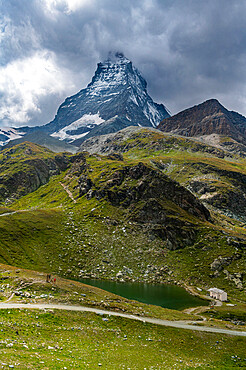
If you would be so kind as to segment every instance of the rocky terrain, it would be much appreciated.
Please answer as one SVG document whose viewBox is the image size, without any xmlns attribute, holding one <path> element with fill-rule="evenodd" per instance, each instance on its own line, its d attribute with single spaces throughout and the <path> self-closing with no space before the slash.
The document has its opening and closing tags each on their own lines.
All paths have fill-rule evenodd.
<svg viewBox="0 0 246 370">
<path fill-rule="evenodd" d="M 0 228 L 1 232 L 0 257 L 2 262 L 17 266 L 36 269 L 40 271 L 49 270 L 61 276 L 75 279 L 84 278 L 101 278 L 122 281 L 166 282 L 180 284 L 195 284 L 205 289 L 211 284 L 223 288 L 239 297 L 243 297 L 245 286 L 244 276 L 245 264 L 245 230 L 240 220 L 239 209 L 231 218 L 225 202 L 225 212 L 219 203 L 211 205 L 201 195 L 212 192 L 210 188 L 202 194 L 197 180 L 198 176 L 212 180 L 217 179 L 216 186 L 221 188 L 222 202 L 227 198 L 226 194 L 234 186 L 239 188 L 244 181 L 244 160 L 215 148 L 183 138 L 174 138 L 153 129 L 128 128 L 120 132 L 100 139 L 92 138 L 88 147 L 93 152 L 92 141 L 96 141 L 94 149 L 98 150 L 101 139 L 105 144 L 104 149 L 108 154 L 81 152 L 74 155 L 62 153 L 58 155 L 32 143 L 24 143 L 2 152 L 2 195 L 0 213 Z M 12 180 L 19 187 L 9 186 Z"/>
<path fill-rule="evenodd" d="M 125 157 L 142 159 L 144 157 L 153 165 L 168 176 L 176 180 L 196 195 L 204 205 L 212 210 L 245 222 L 246 220 L 245 210 L 246 204 L 246 185 L 245 160 L 238 155 L 234 155 L 230 152 L 187 138 L 178 137 L 163 133 L 153 129 L 144 129 L 131 127 L 114 134 L 91 138 L 82 144 L 80 148 L 81 151 L 86 150 L 92 153 L 104 154 L 104 155 L 116 152 L 124 154 Z"/>
<path fill-rule="evenodd" d="M 215 99 L 210 99 L 198 105 L 183 111 L 169 118 L 164 119 L 157 128 L 164 132 L 168 132 L 187 137 L 196 137 L 208 143 L 220 146 L 229 149 L 245 152 L 246 138 L 246 118 L 236 112 L 229 111 L 224 107 Z"/>
</svg>

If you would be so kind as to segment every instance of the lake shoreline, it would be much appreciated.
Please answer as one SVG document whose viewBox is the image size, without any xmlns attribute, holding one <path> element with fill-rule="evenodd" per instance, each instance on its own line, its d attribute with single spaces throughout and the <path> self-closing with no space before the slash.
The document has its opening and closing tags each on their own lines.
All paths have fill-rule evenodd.
<svg viewBox="0 0 246 370">
<path fill-rule="evenodd" d="M 138 282 L 126 281 L 114 281 L 107 279 L 93 278 L 95 279 L 87 278 L 77 280 L 80 282 L 110 292 L 128 299 L 137 301 L 148 304 L 156 305 L 165 308 L 178 310 L 180 311 L 187 308 L 203 306 L 207 306 L 209 300 L 206 296 L 202 296 L 198 294 L 188 286 L 184 284 L 162 283 L 153 283 L 137 281 Z"/>
</svg>

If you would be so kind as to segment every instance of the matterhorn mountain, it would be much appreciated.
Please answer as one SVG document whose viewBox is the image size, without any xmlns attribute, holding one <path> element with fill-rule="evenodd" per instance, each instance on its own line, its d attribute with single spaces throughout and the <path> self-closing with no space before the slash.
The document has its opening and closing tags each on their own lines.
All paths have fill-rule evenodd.
<svg viewBox="0 0 246 370">
<path fill-rule="evenodd" d="M 99 63 L 96 72 L 87 88 L 83 89 L 76 94 L 68 98 L 61 104 L 53 121 L 43 127 L 44 130 L 52 136 L 68 142 L 77 144 L 85 140 L 88 136 L 92 136 L 115 132 L 130 125 L 149 126 L 155 127 L 159 124 L 161 120 L 169 116 L 168 112 L 162 104 L 154 103 L 152 99 L 148 94 L 146 89 L 147 83 L 136 68 L 132 64 L 122 53 L 117 53 L 113 56 L 111 55 L 105 62 Z"/>
<path fill-rule="evenodd" d="M 229 111 L 215 99 L 211 99 L 193 107 L 185 110 L 171 117 L 164 105 L 155 103 L 147 92 L 147 83 L 140 73 L 122 53 L 117 52 L 115 55 L 111 53 L 106 61 L 98 63 L 96 71 L 90 83 L 76 94 L 65 99 L 58 109 L 57 113 L 52 121 L 42 126 L 0 129 L 0 147 L 5 145 L 12 146 L 26 140 L 45 146 L 53 151 L 68 151 L 75 152 L 82 143 L 91 137 L 114 133 L 131 126 L 148 127 L 157 128 L 162 131 L 172 134 L 195 138 L 207 144 L 238 152 L 246 152 L 246 118 L 235 112 Z"/>
<path fill-rule="evenodd" d="M 154 102 L 147 92 L 147 83 L 140 73 L 122 53 L 117 52 L 116 54 L 110 54 L 106 61 L 98 63 L 96 72 L 88 86 L 72 96 L 67 98 L 60 106 L 54 119 L 46 125 L 33 127 L 24 127 L 17 129 L 4 130 L 1 134 L 1 145 L 4 145 L 10 141 L 22 137 L 26 137 L 22 135 L 33 133 L 32 134 L 33 141 L 36 132 L 38 138 L 40 131 L 55 138 L 77 146 L 89 137 L 116 132 L 128 126 L 143 126 L 155 127 L 165 118 L 170 116 L 163 104 L 158 104 Z"/>
</svg>

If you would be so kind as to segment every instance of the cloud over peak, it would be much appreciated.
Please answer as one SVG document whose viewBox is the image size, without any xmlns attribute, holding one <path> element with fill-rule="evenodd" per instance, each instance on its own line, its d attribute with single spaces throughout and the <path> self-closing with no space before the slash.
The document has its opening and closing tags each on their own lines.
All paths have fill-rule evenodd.
<svg viewBox="0 0 246 370">
<path fill-rule="evenodd" d="M 10 0 L 0 2 L 0 108 L 0 124 L 11 125 L 36 124 L 45 123 L 52 120 L 58 106 L 66 96 L 73 94 L 86 86 L 90 81 L 98 62 L 106 59 L 110 50 L 118 50 L 124 53 L 142 73 L 148 83 L 150 93 L 156 101 L 164 103 L 173 113 L 212 97 L 216 97 L 229 109 L 236 110 L 246 115 L 246 32 L 245 27 L 246 3 L 239 0 L 231 1 L 223 0 L 200 2 L 193 0 L 186 2 L 182 0 L 124 0 L 40 0 Z"/>
</svg>

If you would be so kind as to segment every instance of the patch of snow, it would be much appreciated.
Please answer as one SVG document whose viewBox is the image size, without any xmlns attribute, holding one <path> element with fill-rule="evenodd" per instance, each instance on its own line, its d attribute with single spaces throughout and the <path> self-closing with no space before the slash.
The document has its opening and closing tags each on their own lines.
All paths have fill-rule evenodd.
<svg viewBox="0 0 246 370">
<path fill-rule="evenodd" d="M 82 116 L 82 117 L 63 128 L 57 132 L 56 132 L 50 135 L 57 138 L 60 140 L 69 140 L 69 142 L 72 142 L 77 139 L 84 137 L 90 130 L 86 131 L 85 133 L 79 134 L 78 135 L 74 134 L 75 135 L 68 134 L 68 131 L 75 131 L 82 127 L 94 128 L 94 125 L 99 125 L 104 121 L 97 112 L 97 114 L 93 114 L 89 113 L 91 114 L 86 114 Z"/>
<path fill-rule="evenodd" d="M 160 121 L 161 119 L 158 111 L 155 107 L 154 105 L 150 104 L 150 102 L 147 102 L 147 104 L 144 108 L 143 111 L 145 115 L 151 122 L 153 127 L 156 127 L 156 121 Z"/>
<path fill-rule="evenodd" d="M 137 99 L 136 99 L 135 95 L 131 94 L 130 99 L 131 100 L 137 105 L 138 105 Z"/>
<path fill-rule="evenodd" d="M 14 129 L 10 129 L 9 132 L 9 136 L 10 140 L 12 140 L 20 138 L 26 133 L 22 132 L 18 132 Z"/>
<path fill-rule="evenodd" d="M 16 129 L 12 128 L 3 128 L 1 129 L 0 130 L 0 134 L 4 135 L 9 139 L 7 139 L 4 141 L 0 141 L 0 146 L 2 146 L 6 144 L 10 141 L 12 140 L 21 138 L 25 133 L 23 132 L 18 132 Z"/>
</svg>

